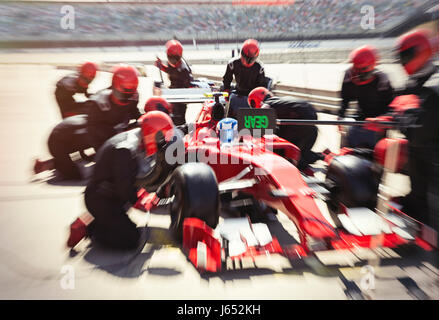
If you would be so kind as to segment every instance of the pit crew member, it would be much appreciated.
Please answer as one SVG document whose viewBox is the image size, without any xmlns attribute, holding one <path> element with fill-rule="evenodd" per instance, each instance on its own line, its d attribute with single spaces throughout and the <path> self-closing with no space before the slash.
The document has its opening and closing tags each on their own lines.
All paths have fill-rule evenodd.
<svg viewBox="0 0 439 320">
<path fill-rule="evenodd" d="M 137 70 L 131 66 L 123 65 L 119 65 L 114 68 L 111 89 L 104 90 L 93 96 L 85 105 L 88 111 L 88 115 L 82 115 L 66 118 L 52 130 L 48 140 L 48 147 L 53 159 L 43 162 L 37 160 L 34 169 L 35 173 L 51 169 L 55 169 L 61 174 L 62 178 L 67 179 L 79 180 L 83 178 L 79 169 L 70 156 L 71 153 L 92 148 L 97 151 L 106 140 L 118 133 L 127 130 L 130 124 L 130 120 L 137 120 L 141 115 L 137 107 L 138 101 L 138 91 L 137 93 L 138 79 Z"/>
<path fill-rule="evenodd" d="M 99 243 L 112 249 L 133 249 L 138 246 L 141 233 L 139 229 L 126 213 L 132 207 L 145 211 L 149 210 L 145 203 L 146 198 L 156 193 L 149 194 L 141 188 L 144 180 L 158 168 L 162 170 L 167 167 L 160 167 L 161 162 L 157 161 L 157 155 L 168 146 L 176 141 L 181 141 L 182 137 L 175 129 L 171 117 L 160 111 L 149 111 L 138 119 L 140 127 L 116 135 L 107 141 L 96 155 L 96 163 L 93 175 L 86 188 L 84 199 L 88 212 L 82 215 L 72 223 L 67 246 L 72 248 L 82 239 L 87 236 Z M 165 172 L 167 176 L 171 172 Z"/>
<path fill-rule="evenodd" d="M 366 120 L 371 120 L 376 122 L 369 125 L 372 129 L 380 130 L 379 121 L 385 121 L 394 120 L 401 124 L 401 130 L 406 136 L 408 140 L 408 173 L 411 184 L 411 192 L 406 196 L 398 200 L 402 206 L 402 211 L 439 231 L 439 128 L 438 124 L 439 118 L 439 80 L 438 67 L 431 61 L 436 50 L 427 30 L 418 30 L 405 34 L 399 38 L 396 48 L 399 56 L 399 60 L 409 77 L 405 88 L 397 93 L 404 95 L 397 97 L 391 105 L 395 105 L 391 114 Z"/>
<path fill-rule="evenodd" d="M 87 113 L 83 102 L 78 102 L 74 99 L 74 95 L 78 93 L 83 94 L 87 97 L 89 97 L 88 87 L 95 77 L 98 69 L 97 63 L 91 62 L 86 62 L 79 66 L 77 74 L 68 75 L 59 80 L 56 85 L 55 96 L 57 102 L 63 119 L 70 116 Z"/>
<path fill-rule="evenodd" d="M 376 117 L 389 111 L 389 103 L 394 99 L 394 91 L 390 82 L 386 74 L 376 69 L 377 57 L 376 49 L 371 46 L 367 45 L 353 50 L 350 55 L 350 60 L 352 65 L 345 73 L 341 90 L 341 107 L 338 114 L 340 120 L 345 117 L 345 113 L 350 101 L 358 101 L 358 109 L 357 120 L 363 120 L 369 117 Z M 347 147 L 360 147 L 373 149 L 378 140 L 384 136 L 373 131 L 367 130 L 362 127 L 354 126 L 349 129 L 347 136 Z M 340 131 L 344 130 L 339 126 Z"/>
<path fill-rule="evenodd" d="M 258 40 L 248 39 L 243 43 L 240 57 L 230 60 L 227 65 L 225 73 L 223 77 L 223 90 L 231 93 L 229 100 L 230 102 L 228 114 L 229 117 L 236 118 L 238 108 L 248 108 L 247 97 L 251 90 L 257 87 L 263 87 L 267 85 L 267 82 L 263 65 L 257 61 L 260 51 Z M 233 79 L 235 79 L 236 85 L 234 92 L 231 92 L 232 87 L 231 86 Z"/>
<path fill-rule="evenodd" d="M 167 65 L 164 65 L 158 57 L 154 65 L 168 74 L 170 82 L 170 88 L 188 88 L 192 86 L 191 82 L 193 81 L 192 72 L 188 64 L 183 57 L 183 45 L 177 40 L 170 40 L 166 43 Z M 177 103 L 173 105 L 173 114 L 172 119 L 176 125 L 181 125 L 185 123 L 185 116 L 187 104 Z"/>
<path fill-rule="evenodd" d="M 253 108 L 272 108 L 276 110 L 277 118 L 284 119 L 296 119 L 317 120 L 317 114 L 313 106 L 304 100 L 300 100 L 290 97 L 276 97 L 267 89 L 263 87 L 259 87 L 252 90 L 248 97 L 248 104 Z M 299 170 L 310 172 L 309 165 L 320 159 L 324 159 L 321 155 L 312 151 L 311 150 L 317 138 L 318 130 L 316 126 L 294 126 L 294 129 L 288 126 L 279 126 L 275 134 L 287 140 L 297 146 L 301 151 L 301 159 L 298 165 Z"/>
</svg>

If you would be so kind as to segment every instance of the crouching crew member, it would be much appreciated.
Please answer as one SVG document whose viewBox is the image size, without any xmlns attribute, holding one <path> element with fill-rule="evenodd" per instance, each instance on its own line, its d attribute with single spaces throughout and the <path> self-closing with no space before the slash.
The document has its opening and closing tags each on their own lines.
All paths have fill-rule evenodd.
<svg viewBox="0 0 439 320">
<path fill-rule="evenodd" d="M 142 204 L 146 193 L 138 197 L 139 189 L 146 177 L 159 167 L 162 171 L 161 163 L 156 157 L 159 152 L 181 137 L 177 138 L 177 133 L 169 116 L 161 111 L 149 111 L 138 120 L 141 128 L 137 128 L 118 134 L 107 141 L 96 155 L 96 163 L 93 175 L 85 190 L 85 203 L 89 212 L 84 214 L 71 225 L 70 236 L 67 243 L 68 247 L 74 247 L 83 237 L 90 236 L 95 241 L 111 248 L 120 249 L 133 249 L 139 245 L 140 233 L 138 228 L 130 219 L 126 213 L 132 207 L 145 210 Z M 166 172 L 167 177 L 171 172 Z"/>
<path fill-rule="evenodd" d="M 71 158 L 70 154 L 75 152 L 93 148 L 96 152 L 106 140 L 118 133 L 128 129 L 130 120 L 137 120 L 141 115 L 137 107 L 138 101 L 138 91 L 137 93 L 138 79 L 137 70 L 131 66 L 119 65 L 114 70 L 111 89 L 104 90 L 93 96 L 85 105 L 88 111 L 88 115 L 80 115 L 64 119 L 61 123 L 56 126 L 51 133 L 48 140 L 48 146 L 53 159 L 48 161 L 43 162 L 37 161 L 34 168 L 35 173 L 51 169 L 55 169 L 61 174 L 64 179 L 81 179 L 82 177 L 78 167 Z"/>
<path fill-rule="evenodd" d="M 73 96 L 78 93 L 83 94 L 87 97 L 89 97 L 88 88 L 89 85 L 95 77 L 98 69 L 97 64 L 92 62 L 84 62 L 78 69 L 78 73 L 76 74 L 67 75 L 57 82 L 56 86 L 55 95 L 56 100 L 60 109 L 61 115 L 63 119 L 70 116 L 87 113 L 83 102 L 76 102 Z"/>
</svg>

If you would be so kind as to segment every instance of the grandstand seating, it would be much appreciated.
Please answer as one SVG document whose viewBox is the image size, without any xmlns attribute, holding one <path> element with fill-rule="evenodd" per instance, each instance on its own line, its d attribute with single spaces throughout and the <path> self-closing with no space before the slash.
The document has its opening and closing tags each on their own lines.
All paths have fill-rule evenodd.
<svg viewBox="0 0 439 320">
<path fill-rule="evenodd" d="M 200 1 L 176 0 L 160 5 L 158 0 L 153 2 L 70 3 L 75 11 L 75 29 L 65 31 L 60 24 L 62 16 L 61 7 L 67 3 L 33 2 L 28 3 L 6 2 L 0 4 L 0 37 L 3 41 L 30 40 L 94 40 L 98 39 L 111 40 L 167 39 L 175 36 L 180 39 L 240 39 L 250 37 L 279 39 L 297 36 L 344 34 L 356 34 L 360 35 L 368 33 L 377 34 L 391 28 L 416 12 L 428 0 L 296 0 L 294 4 L 265 6 L 259 5 L 235 5 L 243 1 L 232 0 Z M 364 15 L 360 9 L 365 4 L 374 6 L 375 16 L 375 29 L 364 30 L 361 25 L 361 20 Z"/>
</svg>

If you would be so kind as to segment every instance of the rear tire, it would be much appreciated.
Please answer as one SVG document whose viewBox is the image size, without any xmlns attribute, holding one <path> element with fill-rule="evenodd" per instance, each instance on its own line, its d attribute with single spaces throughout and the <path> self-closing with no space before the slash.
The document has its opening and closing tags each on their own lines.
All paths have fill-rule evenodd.
<svg viewBox="0 0 439 320">
<path fill-rule="evenodd" d="M 201 163 L 188 163 L 176 168 L 172 175 L 170 182 L 170 197 L 175 197 L 169 208 L 171 219 L 170 229 L 178 241 L 182 240 L 183 223 L 185 218 L 194 217 L 204 221 L 210 228 L 215 229 L 219 220 L 219 196 L 218 185 L 215 174 L 211 168 L 207 164 Z"/>
<path fill-rule="evenodd" d="M 336 225 L 340 227 L 340 222 L 337 215 L 341 213 L 341 204 L 347 207 L 366 207 L 374 211 L 377 201 L 377 197 L 381 174 L 376 168 L 372 162 L 362 157 L 351 155 L 345 155 L 334 158 L 328 168 L 326 176 L 326 183 L 329 187 L 330 195 L 327 204 L 330 215 Z"/>
</svg>

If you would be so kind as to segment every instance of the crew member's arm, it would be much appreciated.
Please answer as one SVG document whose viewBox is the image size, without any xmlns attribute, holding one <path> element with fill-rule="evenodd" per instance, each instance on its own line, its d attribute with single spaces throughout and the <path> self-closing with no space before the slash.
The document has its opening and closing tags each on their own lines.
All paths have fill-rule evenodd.
<svg viewBox="0 0 439 320">
<path fill-rule="evenodd" d="M 386 78 L 383 82 L 379 84 L 379 88 L 378 89 L 380 93 L 385 106 L 384 110 L 383 110 L 382 114 L 385 113 L 389 112 L 391 110 L 389 106 L 394 99 L 395 97 L 395 92 L 388 78 L 386 76 Z"/>
<path fill-rule="evenodd" d="M 229 92 L 231 88 L 231 83 L 233 80 L 234 71 L 233 70 L 233 63 L 232 61 L 227 64 L 227 66 L 226 71 L 223 77 L 223 86 L 225 91 Z"/>
<path fill-rule="evenodd" d="M 179 74 L 179 78 L 181 81 L 181 86 L 185 88 L 187 88 L 191 87 L 191 83 L 193 80 L 190 67 L 188 66 L 186 62 L 183 62 L 181 68 L 178 69 Z"/>
<path fill-rule="evenodd" d="M 266 87 L 267 85 L 267 79 L 266 79 L 264 67 L 261 64 L 257 77 L 257 86 L 255 87 Z"/>
<path fill-rule="evenodd" d="M 168 73 L 168 66 L 164 65 L 161 60 L 161 59 L 157 57 L 156 61 L 155 61 L 154 65 L 160 69 L 162 71 Z"/>
<path fill-rule="evenodd" d="M 342 99 L 340 108 L 338 114 L 339 118 L 344 118 L 346 110 L 348 107 L 351 100 L 351 96 L 350 92 L 352 89 L 352 84 L 349 79 L 350 76 L 348 75 L 349 71 L 345 74 L 341 90 L 341 99 Z"/>
</svg>

